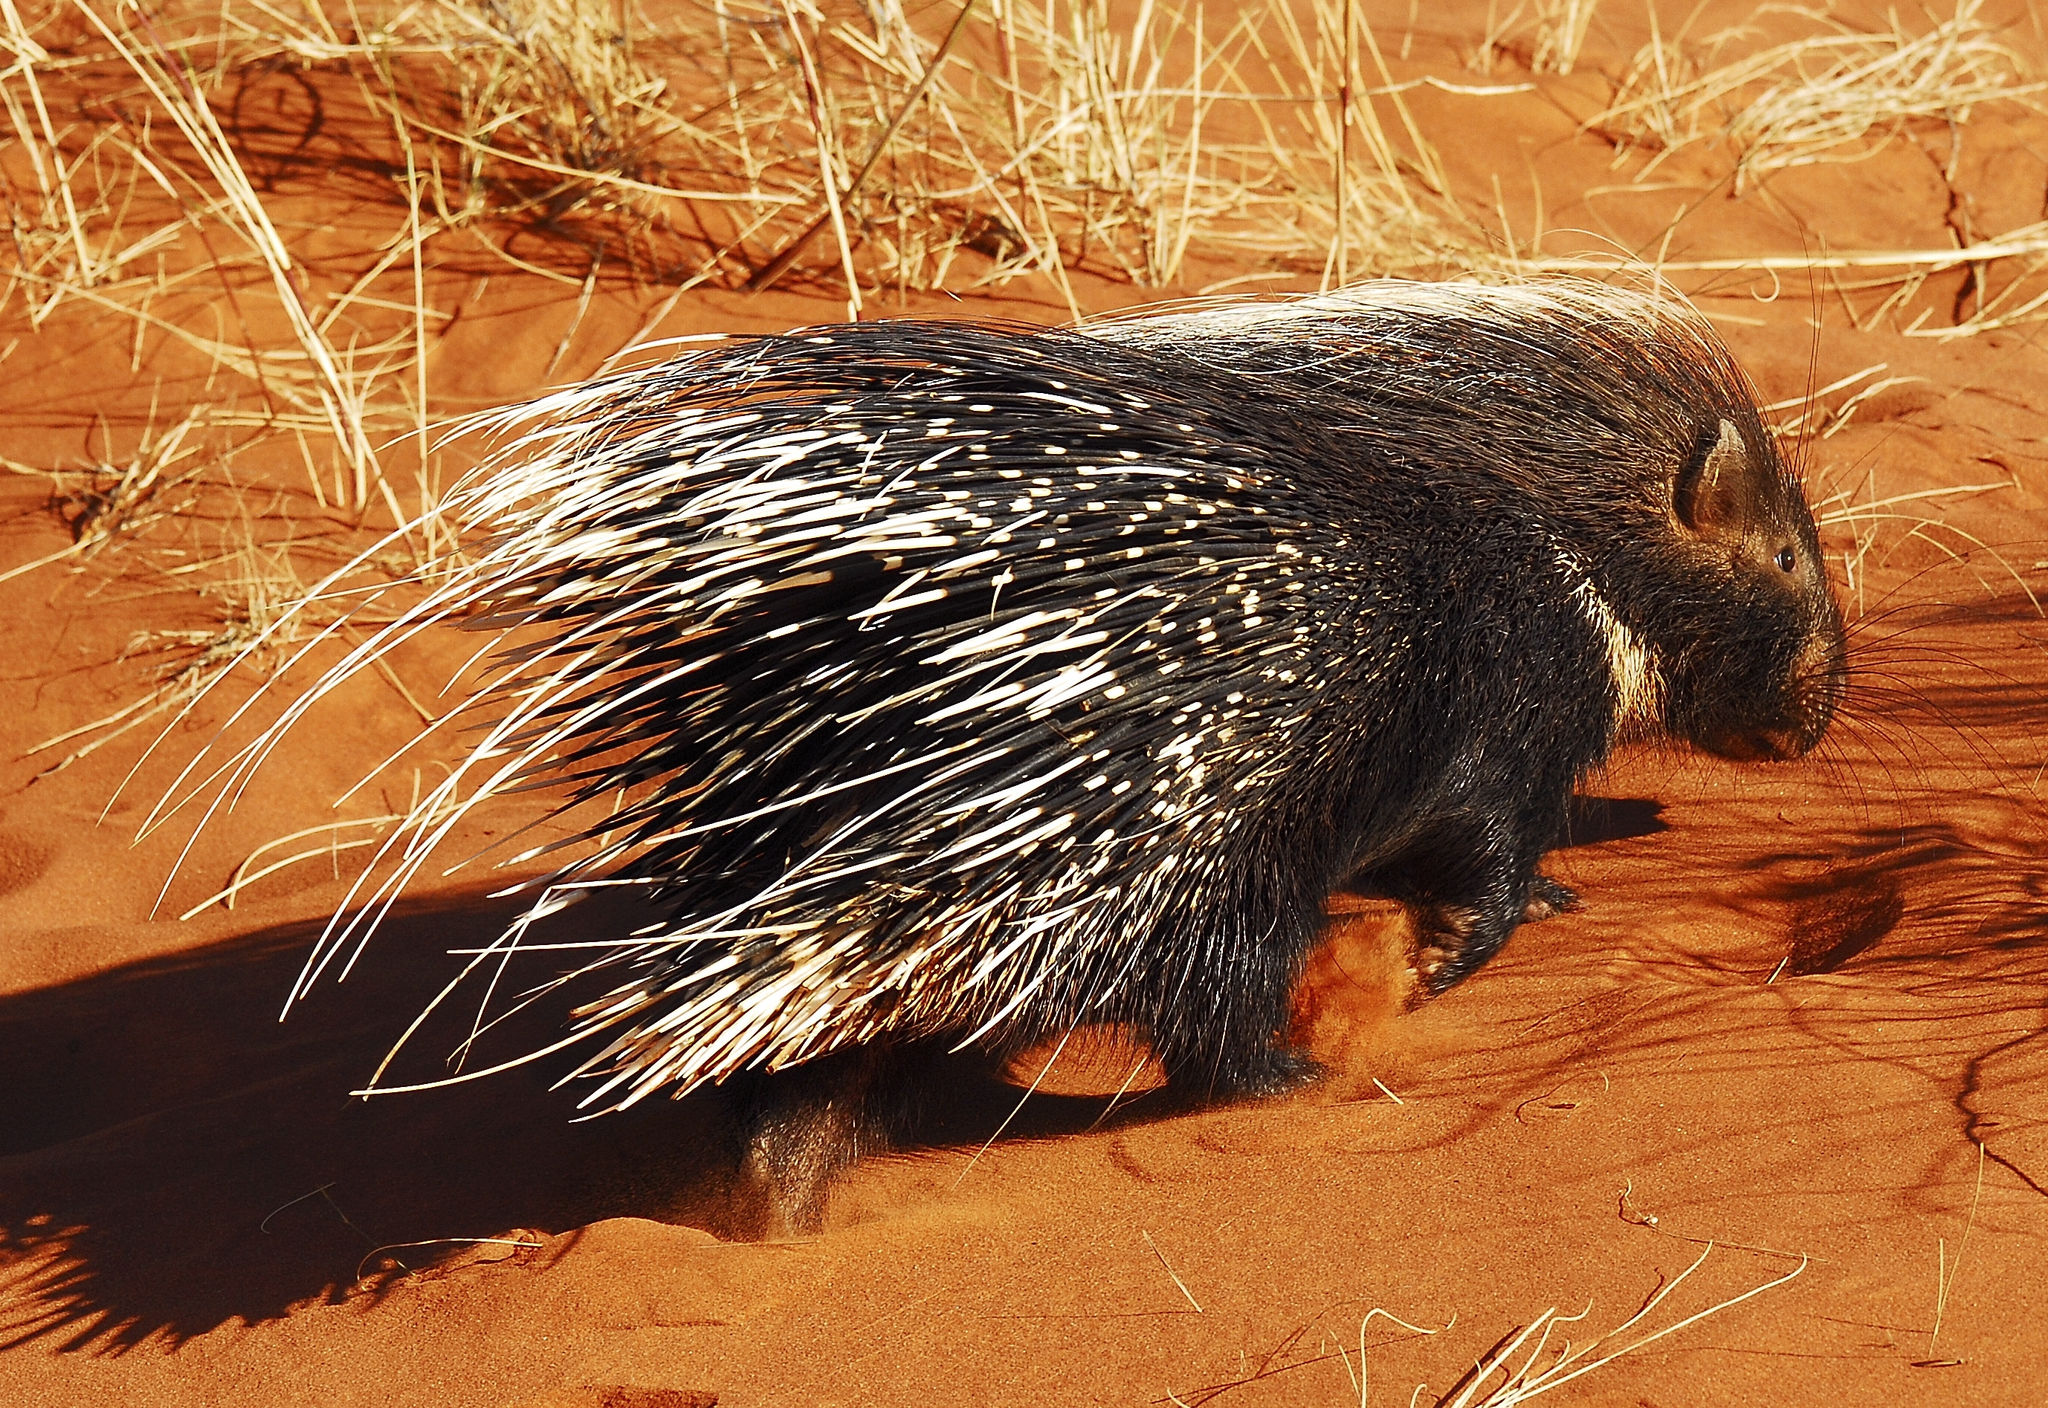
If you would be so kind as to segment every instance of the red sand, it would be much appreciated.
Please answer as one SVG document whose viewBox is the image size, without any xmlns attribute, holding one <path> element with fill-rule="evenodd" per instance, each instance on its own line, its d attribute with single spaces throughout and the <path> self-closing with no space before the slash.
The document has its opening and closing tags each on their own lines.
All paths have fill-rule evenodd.
<svg viewBox="0 0 2048 1408">
<path fill-rule="evenodd" d="M 186 924 L 151 915 L 183 835 L 129 841 L 168 772 L 150 771 L 98 820 L 140 748 L 124 741 L 50 777 L 24 750 L 136 698 L 150 667 L 118 657 L 135 632 L 204 619 L 196 602 L 124 572 L 119 552 L 0 584 L 0 1344 L 0 1402 L 17 1404 L 386 1404 L 675 1408 L 688 1404 L 1355 1403 L 1361 1322 L 1375 1306 L 1436 1334 L 1367 1325 L 1373 1403 L 1434 1400 L 1502 1337 L 1549 1307 L 1587 1312 L 1574 1337 L 1616 1325 L 1713 1244 L 1712 1257 L 1644 1323 L 1655 1328 L 1797 1270 L 1798 1277 L 1574 1382 L 1558 1400 L 1607 1405 L 2035 1402 L 2045 1395 L 2048 1212 L 2048 872 L 2040 796 L 2048 627 L 2020 586 L 2047 587 L 2048 354 L 2041 325 L 1950 341 L 1850 328 L 1838 295 L 1800 279 L 1767 304 L 1746 284 L 1704 301 L 1772 401 L 1879 363 L 1907 378 L 1810 451 L 1815 485 L 1877 497 L 1995 483 L 1905 506 L 1999 547 L 1959 567 L 1887 523 L 1852 608 L 1860 693 L 1815 759 L 1749 768 L 1664 752 L 1617 760 L 1551 870 L 1585 896 L 1585 910 L 1525 929 L 1477 978 L 1413 1014 L 1395 1015 L 1400 927 L 1379 906 L 1350 905 L 1303 987 L 1302 1028 L 1338 1072 L 1322 1091 L 1271 1105 L 1168 1116 L 1137 1091 L 1095 1124 L 1137 1057 L 1108 1039 L 1067 1053 L 1001 1137 L 983 1149 L 1039 1069 L 951 1103 L 935 1146 L 863 1164 L 836 1193 L 826 1234 L 794 1245 L 735 1241 L 704 1100 L 576 1125 L 571 1097 L 528 1070 L 438 1093 L 349 1101 L 458 946 L 493 932 L 506 907 L 467 884 L 422 885 L 349 980 L 274 1018 L 340 884 L 303 865 Z M 1477 132 L 1449 94 L 1417 99 L 1463 190 L 1484 190 L 1504 151 L 1542 182 L 1548 221 L 1644 247 L 1687 200 L 1683 254 L 1801 250 L 1801 222 L 1834 249 L 1948 246 L 1947 133 L 1921 133 L 1862 163 L 1787 174 L 1739 201 L 1683 188 L 1615 196 L 1606 145 L 1576 133 L 1579 76 L 1483 109 L 1500 127 Z M 125 327 L 73 307 L 35 331 L 8 306 L 0 419 L 9 458 L 65 467 L 95 452 L 93 414 L 139 428 L 153 380 L 130 372 Z M 162 913 L 203 900 L 262 842 L 332 818 L 326 804 L 406 733 L 412 712 L 374 679 L 290 747 L 241 809 L 201 835 Z M 574 315 L 575 288 L 495 278 L 438 345 L 433 375 L 452 405 L 531 391 Z M 2041 219 L 2048 121 L 1988 107 L 1962 133 L 1961 173 L 1982 235 Z M 660 330 L 767 329 L 836 315 L 831 283 L 782 294 L 695 293 Z M 557 376 L 590 371 L 667 296 L 621 284 L 595 299 Z M 0 479 L 0 571 L 63 546 L 36 479 Z M 1064 304 L 1027 286 L 1010 298 L 918 307 L 1058 321 Z M 213 705 L 165 744 L 180 763 L 224 715 Z M 1084 281 L 1091 307 L 1142 301 L 1143 290 Z M 1962 274 L 1931 282 L 1919 301 L 1946 309 Z M 434 277 L 465 288 L 475 272 L 455 260 Z M 1536 217 L 1507 174 L 1510 219 Z"/>
</svg>

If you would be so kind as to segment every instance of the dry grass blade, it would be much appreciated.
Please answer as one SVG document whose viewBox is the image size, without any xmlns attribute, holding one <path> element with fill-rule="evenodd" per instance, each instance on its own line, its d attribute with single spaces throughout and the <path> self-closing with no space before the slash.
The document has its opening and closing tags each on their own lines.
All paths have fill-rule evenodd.
<svg viewBox="0 0 2048 1408">
<path fill-rule="evenodd" d="M 1794 1270 L 1643 1335 L 1620 1347 L 1602 1352 L 1604 1345 L 1638 1327 L 1674 1291 L 1705 1263 L 1715 1248 L 1711 1242 L 1686 1270 L 1660 1287 L 1635 1314 L 1621 1324 L 1575 1348 L 1569 1339 L 1553 1350 L 1549 1344 L 1557 1328 L 1583 1320 L 1590 1310 L 1574 1316 L 1559 1315 L 1554 1308 L 1545 1310 L 1480 1363 L 1445 1408 L 1510 1408 L 1560 1387 L 1715 1314 L 1790 1282 L 1804 1271 L 1808 1263 L 1803 1255 Z M 1478 1396 L 1496 1374 L 1502 1376 L 1501 1384 Z M 1513 1362 L 1534 1339 L 1519 1364 Z"/>
<path fill-rule="evenodd" d="M 826 99 L 800 15 L 791 0 L 781 0 L 787 35 L 797 56 L 806 97 L 806 107 L 819 166 L 819 178 L 828 217 L 833 231 L 847 285 L 847 313 L 849 321 L 858 319 L 862 301 L 859 280 L 855 267 L 842 203 L 839 144 L 828 114 Z"/>
<path fill-rule="evenodd" d="M 857 195 L 913 110 L 929 90 L 974 11 L 977 0 L 966 0 L 919 81 L 875 142 L 866 159 L 834 201 L 827 213 L 811 223 L 748 281 L 747 287 L 755 291 L 769 287 L 794 264 L 810 241 L 835 215 L 843 204 Z M 835 229 L 843 236 L 843 224 Z"/>
<path fill-rule="evenodd" d="M 1456 1321 L 1455 1313 L 1442 1327 L 1428 1328 L 1413 1324 L 1375 1305 L 1360 1319 L 1358 1344 L 1358 1366 L 1354 1379 L 1359 1397 L 1359 1408 L 1369 1408 L 1370 1381 L 1368 1372 L 1367 1339 L 1369 1328 L 1375 1318 L 1383 1318 L 1417 1336 L 1433 1336 L 1450 1328 Z M 1411 1397 L 1419 1397 L 1421 1385 Z M 1350 1366 L 1347 1357 L 1344 1362 L 1349 1373 Z"/>
<path fill-rule="evenodd" d="M 1982 14 L 1982 0 L 1959 0 L 1953 13 L 1921 34 L 1859 32 L 1817 11 L 1792 11 L 1811 18 L 1820 32 L 1721 63 L 1719 55 L 1739 42 L 1740 31 L 1720 36 L 1696 53 L 1658 33 L 1635 60 L 1610 106 L 1584 124 L 1623 143 L 1665 152 L 1723 137 L 1736 155 L 1735 189 L 1779 170 L 1826 161 L 1853 161 L 1869 155 L 1915 120 L 1959 121 L 1978 103 L 2027 95 L 2042 86 L 2028 80 L 2029 65 Z"/>
<path fill-rule="evenodd" d="M 1947 1258 L 1945 1239 L 1938 1239 L 1938 1278 L 1935 1317 L 1928 1344 L 1928 1353 L 1930 1361 L 1935 1354 L 1950 1296 L 1973 1230 L 1981 1198 L 1987 1149 L 1979 1142 L 1975 1184 L 1963 1234 L 1954 1259 Z"/>
<path fill-rule="evenodd" d="M 233 227 L 261 259 L 298 344 L 316 372 L 319 401 L 329 430 L 353 471 L 351 508 L 367 508 L 373 484 L 395 516 L 402 516 L 364 427 L 361 388 L 351 386 L 338 355 L 316 325 L 300 294 L 298 263 L 278 231 L 236 151 L 205 98 L 175 57 L 150 36 L 115 30 L 83 0 L 73 0 L 77 8 L 142 83 L 147 92 L 178 129 L 215 184 Z"/>
<path fill-rule="evenodd" d="M 1849 270 L 1891 270 L 1936 273 L 1975 264 L 2048 255 L 2048 221 L 2017 228 L 1999 237 L 1962 246 L 1863 250 L 1818 254 L 1751 255 L 1660 261 L 1655 268 L 1665 273 L 1717 273 L 1730 272 L 1797 273 Z M 1544 261 L 1542 267 L 1550 271 L 1597 274 L 1615 272 L 1618 260 L 1601 257 L 1564 257 Z"/>
</svg>

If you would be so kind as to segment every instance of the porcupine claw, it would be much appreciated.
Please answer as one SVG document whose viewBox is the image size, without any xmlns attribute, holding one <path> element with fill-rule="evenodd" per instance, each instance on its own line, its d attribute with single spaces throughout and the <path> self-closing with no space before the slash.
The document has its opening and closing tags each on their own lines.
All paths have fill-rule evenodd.
<svg viewBox="0 0 2048 1408">
<path fill-rule="evenodd" d="M 1537 922 L 1580 908 L 1581 902 L 1576 892 L 1560 883 L 1547 877 L 1539 875 L 1532 879 L 1523 910 L 1523 922 Z"/>
</svg>

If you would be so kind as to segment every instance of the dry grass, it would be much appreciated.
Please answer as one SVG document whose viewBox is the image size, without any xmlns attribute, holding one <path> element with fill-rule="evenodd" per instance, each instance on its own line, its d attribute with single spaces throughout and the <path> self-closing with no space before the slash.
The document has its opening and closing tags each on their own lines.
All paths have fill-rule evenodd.
<svg viewBox="0 0 2048 1408">
<path fill-rule="evenodd" d="M 1988 237 L 1975 223 L 1973 193 L 1958 185 L 1964 133 L 1972 118 L 1986 109 L 2010 115 L 2039 110 L 2044 84 L 2038 55 L 1985 17 L 1982 0 L 1956 0 L 1946 17 L 1927 12 L 1888 12 L 1884 25 L 1859 29 L 1822 7 L 1768 6 L 1750 24 L 1699 37 L 1697 8 L 1682 16 L 1651 2 L 1642 6 L 1650 40 L 1613 69 L 1611 97 L 1581 129 L 1608 141 L 1629 185 L 1644 191 L 1689 185 L 1706 173 L 1699 200 L 1718 186 L 1734 197 L 1763 186 L 1772 176 L 1803 167 L 1852 163 L 1878 155 L 1905 138 L 1916 142 L 1937 167 L 1950 195 L 1951 243 L 1944 248 L 1828 249 L 1824 232 L 1785 209 L 1804 240 L 1817 233 L 1821 248 L 1770 256 L 1753 252 L 1654 262 L 1660 273 L 1695 282 L 1717 274 L 1825 274 L 1827 292 L 1836 295 L 1857 328 L 1900 323 L 1911 336 L 1969 337 L 2048 319 L 2048 224 L 2032 224 Z M 1524 0 L 1507 10 L 1490 7 L 1487 29 L 1472 66 L 1491 71 L 1505 54 L 1536 73 L 1562 73 L 1585 67 L 1583 52 L 1598 0 Z M 1528 260 L 1528 266 L 1599 274 L 1613 261 L 1586 257 Z M 1670 182 L 1666 162 L 1688 152 L 1694 176 Z"/>
<path fill-rule="evenodd" d="M 1966 572 L 1993 600 L 2015 586 L 2040 613 L 2042 604 L 2020 569 L 1995 547 L 1947 517 L 1960 500 L 2017 487 L 2011 480 L 1968 483 L 1889 494 L 1880 491 L 1875 467 L 1863 460 L 1859 474 L 1845 482 L 1824 482 L 1810 492 L 1817 526 L 1848 538 L 1840 553 L 1846 603 L 1854 617 L 1867 614 L 1873 569 L 1887 566 L 1902 552 L 1923 546 L 1939 562 Z M 1803 454 L 1844 431 L 1885 392 L 1925 381 L 1922 377 L 1887 375 L 1888 363 L 1876 363 L 1811 391 L 1764 407 L 1776 434 Z"/>
<path fill-rule="evenodd" d="M 57 773 L 134 731 L 171 716 L 236 666 L 279 660 L 307 626 L 290 612 L 306 588 L 289 551 L 246 543 L 225 555 L 227 562 L 203 564 L 223 568 L 196 579 L 199 596 L 215 605 L 215 621 L 204 626 L 150 629 L 131 638 L 120 658 L 147 656 L 157 661 L 153 680 L 144 693 L 113 712 L 56 734 L 28 750 L 28 756 L 52 754 L 66 745 L 74 745 L 50 762 L 39 776 Z"/>
<path fill-rule="evenodd" d="M 53 486 L 49 506 L 70 532 L 71 542 L 63 548 L 0 572 L 0 583 L 61 561 L 86 561 L 113 544 L 133 541 L 152 528 L 186 511 L 193 503 L 197 467 L 192 463 L 196 448 L 189 439 L 200 416 L 192 410 L 165 434 L 146 431 L 134 455 L 123 464 L 101 462 L 86 470 L 49 473 Z M 0 459 L 0 466 L 18 474 L 40 475 L 46 473 L 31 466 Z"/>
<path fill-rule="evenodd" d="M 1791 1271 L 1654 1330 L 1642 1330 L 1659 1306 L 1707 1261 L 1715 1247 L 1709 1242 L 1695 1261 L 1682 1272 L 1660 1285 L 1632 1317 L 1576 1346 L 1565 1334 L 1590 1314 L 1591 1306 L 1575 1315 L 1562 1315 L 1552 1306 L 1498 1343 L 1441 1401 L 1447 1408 L 1511 1408 L 1572 1382 L 1727 1309 L 1792 1281 L 1807 1268 L 1804 1256 Z M 1365 1408 L 1365 1384 L 1359 1383 L 1361 1408 Z M 1636 1337 L 1614 1348 L 1609 1344 L 1632 1335 Z"/>
<path fill-rule="evenodd" d="M 1519 0 L 1504 9 L 1500 0 L 1490 0 L 1482 38 L 1469 57 L 1470 66 L 1483 73 L 1493 73 L 1505 59 L 1521 62 L 1533 73 L 1568 75 L 1579 65 L 1600 0 Z"/>
<path fill-rule="evenodd" d="M 1842 554 L 1845 594 L 1855 616 L 1869 611 L 1868 589 L 1874 565 L 1881 568 L 1903 550 L 1919 545 L 1930 548 L 1937 559 L 1968 574 L 1992 601 L 2015 586 L 2040 616 L 2048 612 L 2020 568 L 1995 546 L 1941 515 L 1959 499 L 2015 487 L 2008 481 L 1958 485 L 1882 496 L 1868 477 L 1862 482 L 1824 493 L 1814 505 L 1816 523 L 1823 529 L 1845 529 L 1852 541 Z M 1920 511 L 1922 504 L 1935 511 Z"/>
<path fill-rule="evenodd" d="M 1347 6 L 1328 0 L 1304 14 L 1276 0 L 1215 24 L 1199 4 L 1150 3 L 1115 21 L 1101 0 L 1069 4 L 989 0 L 963 8 L 941 34 L 920 35 L 898 3 L 878 3 L 861 22 L 828 10 L 775 16 L 723 2 L 701 41 L 704 68 L 726 97 L 695 124 L 702 137 L 688 159 L 736 191 L 778 196 L 780 205 L 733 203 L 718 210 L 720 258 L 758 287 L 761 249 L 779 252 L 816 233 L 824 207 L 844 203 L 845 245 L 834 262 L 872 290 L 970 286 L 1087 266 L 1151 287 L 1175 282 L 1191 250 L 1231 250 L 1237 263 L 1312 275 L 1339 257 L 1356 273 L 1436 269 L 1484 258 L 1485 239 L 1442 190 L 1440 166 L 1377 59 L 1377 41 Z M 1380 95 L 1343 102 L 1348 19 L 1354 95 L 1378 72 Z M 1334 252 L 1340 188 L 1351 211 L 1353 248 Z M 816 86 L 793 80 L 785 46 L 815 63 Z"/>
<path fill-rule="evenodd" d="M 1874 33 L 1856 30 L 1823 11 L 1794 9 L 1780 12 L 1807 22 L 1812 34 L 1730 58 L 1748 45 L 1749 36 L 1738 29 L 1689 45 L 1682 30 L 1668 38 L 1655 30 L 1657 9 L 1651 7 L 1653 37 L 1630 65 L 1611 104 L 1586 124 L 1625 147 L 1646 148 L 1657 154 L 1644 174 L 1670 153 L 1701 143 L 1723 143 L 1733 156 L 1734 190 L 1794 166 L 1865 159 L 1919 122 L 1959 123 L 1981 103 L 2022 98 L 2041 91 L 2021 53 L 1982 14 L 1981 0 L 1959 0 L 1951 16 L 1915 33 L 1900 27 Z"/>
<path fill-rule="evenodd" d="M 896 0 L 861 6 L 714 0 L 651 32 L 628 4 L 487 0 L 319 8 L 246 0 L 155 13 L 70 2 L 32 18 L 0 0 L 0 93 L 19 160 L 5 162 L 14 252 L 0 302 L 19 297 L 33 327 L 71 301 L 130 319 L 137 364 L 147 341 L 175 341 L 228 382 L 211 418 L 294 439 L 315 501 L 396 523 L 433 506 L 431 351 L 450 310 L 430 306 L 423 267 L 452 241 L 479 242 L 514 271 L 592 289 L 608 267 L 663 280 L 761 287 L 793 273 L 840 282 L 852 312 L 888 289 L 962 288 L 1040 273 L 1064 288 L 1078 266 L 1154 287 L 1180 280 L 1191 254 L 1227 250 L 1245 279 L 1440 272 L 1518 262 L 1450 185 L 1371 28 L 1347 0 L 1264 0 L 1219 21 L 1194 0 L 1152 0 L 1113 20 L 1104 0 L 970 0 L 921 27 Z M 1958 118 L 1975 102 L 2028 91 L 2019 59 L 1965 0 L 1952 17 L 1918 35 L 1826 32 L 1718 63 L 1740 37 L 1655 39 L 1594 125 L 1625 144 L 1665 153 L 1727 131 L 1738 179 L 1867 151 L 1914 120 Z M 364 229 L 361 267 L 339 288 L 313 271 L 274 207 L 291 180 L 326 175 L 323 150 L 250 151 L 219 113 L 294 73 L 338 106 L 382 196 L 383 229 Z M 1526 29 L 1533 68 L 1564 73 L 1580 64 L 1596 0 L 1546 0 L 1499 23 Z M 2016 278 L 1943 333 L 1997 328 L 2048 313 L 2048 294 Z M 1978 251 L 1969 267 L 2048 257 L 2044 248 Z M 209 335 L 182 314 L 199 298 L 225 302 Z M 1896 276 L 1902 305 L 1932 268 Z M 512 253 L 514 235 L 535 235 L 542 258 Z"/>
<path fill-rule="evenodd" d="M 426 368 L 446 310 L 429 305 L 426 251 L 477 239 L 516 273 L 591 286 L 607 266 L 662 280 L 760 286 L 794 269 L 844 280 L 853 310 L 880 289 L 959 287 L 1086 267 L 1150 286 L 1175 282 L 1192 251 L 1228 249 L 1236 263 L 1281 274 L 1429 272 L 1486 262 L 1487 237 L 1458 207 L 1365 22 L 1336 0 L 1303 14 L 1279 0 L 1214 27 L 1199 4 L 1149 3 L 1114 23 L 1103 0 L 970 0 L 939 33 L 921 32 L 897 0 L 859 7 L 715 0 L 651 34 L 629 7 L 556 0 L 446 0 L 397 6 L 289 6 L 254 0 L 146 11 L 72 1 L 35 16 L 0 0 L 0 95 L 12 140 L 0 147 L 13 243 L 0 305 L 19 298 L 32 328 L 69 303 L 128 319 L 138 366 L 148 343 L 175 342 L 205 365 L 218 416 L 305 442 L 308 490 L 318 502 L 399 522 L 432 504 L 429 465 L 387 465 L 392 437 L 434 419 Z M 308 263 L 302 231 L 279 214 L 279 193 L 338 179 L 366 186 L 359 269 L 340 284 Z M 292 81 L 318 97 L 343 146 L 307 146 L 314 136 L 239 125 L 250 94 L 278 96 Z M 514 255 L 508 242 L 529 234 L 541 257 Z M 205 301 L 217 331 L 188 315 Z"/>
</svg>

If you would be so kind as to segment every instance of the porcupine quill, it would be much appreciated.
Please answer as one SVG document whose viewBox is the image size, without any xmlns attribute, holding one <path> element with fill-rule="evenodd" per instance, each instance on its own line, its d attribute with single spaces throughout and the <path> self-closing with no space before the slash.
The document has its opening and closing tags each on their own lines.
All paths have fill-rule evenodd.
<svg viewBox="0 0 2048 1408">
<path fill-rule="evenodd" d="M 1218 1099 L 1287 1089 L 1315 1069 L 1283 1040 L 1289 993 L 1338 886 L 1377 888 L 1415 912 L 1421 984 L 1437 993 L 1476 970 L 1521 921 L 1572 902 L 1536 865 L 1560 839 L 1574 786 L 1623 738 L 1668 738 L 1736 758 L 1794 757 L 1819 740 L 1841 688 L 1842 630 L 1801 489 L 1759 416 L 1755 393 L 1703 319 L 1669 299 L 1584 282 L 1410 284 L 1384 281 L 1316 298 L 1230 303 L 1070 330 L 933 322 L 866 323 L 724 342 L 549 394 L 486 418 L 500 444 L 436 510 L 475 551 L 353 648 L 223 770 L 229 796 L 325 693 L 417 633 L 451 621 L 520 639 L 452 712 L 481 737 L 384 845 L 307 963 L 294 997 L 361 944 L 464 816 L 512 787 L 552 786 L 563 810 L 624 791 L 477 968 L 514 950 L 531 922 L 594 886 L 635 888 L 662 920 L 597 942 L 617 986 L 576 1012 L 585 1108 L 616 1108 L 752 1073 L 747 1156 L 796 1225 L 815 1224 L 829 1176 L 896 1125 L 914 1049 L 1014 1050 L 1081 1024 L 1121 1023 L 1147 1038 L 1173 1084 Z"/>
</svg>

